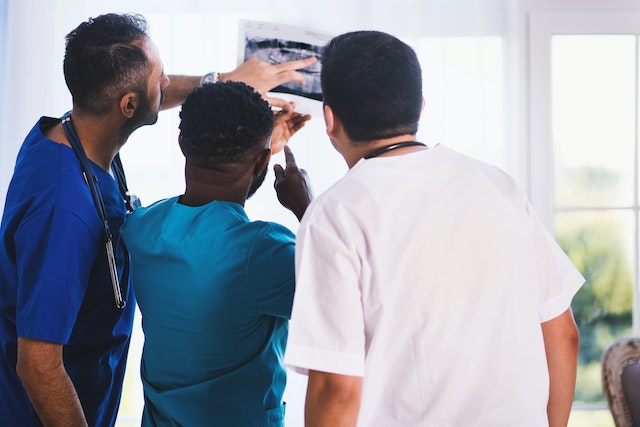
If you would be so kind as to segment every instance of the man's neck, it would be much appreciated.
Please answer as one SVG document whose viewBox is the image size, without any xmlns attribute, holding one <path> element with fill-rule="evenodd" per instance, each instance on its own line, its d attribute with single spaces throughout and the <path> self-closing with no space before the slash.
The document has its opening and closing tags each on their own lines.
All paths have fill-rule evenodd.
<svg viewBox="0 0 640 427">
<path fill-rule="evenodd" d="M 108 115 L 100 116 L 81 115 L 72 113 L 71 120 L 79 139 L 88 158 L 106 171 L 110 171 L 111 163 L 118 152 L 125 142 L 128 136 L 121 135 L 121 124 Z"/>
<path fill-rule="evenodd" d="M 351 168 L 363 158 L 381 148 L 404 142 L 411 142 L 416 141 L 416 136 L 407 134 L 395 137 L 364 142 L 355 142 L 350 140 L 343 144 L 344 149 L 343 156 L 349 168 Z M 396 149 L 381 153 L 376 157 L 388 157 L 401 155 L 424 149 L 422 146 L 403 146 Z"/>
<path fill-rule="evenodd" d="M 202 206 L 215 200 L 234 202 L 244 206 L 247 196 L 249 185 L 244 177 L 232 180 L 227 177 L 224 173 L 201 167 L 191 165 L 187 165 L 185 169 L 186 186 L 184 194 L 181 196 L 180 203 L 189 206 Z"/>
</svg>

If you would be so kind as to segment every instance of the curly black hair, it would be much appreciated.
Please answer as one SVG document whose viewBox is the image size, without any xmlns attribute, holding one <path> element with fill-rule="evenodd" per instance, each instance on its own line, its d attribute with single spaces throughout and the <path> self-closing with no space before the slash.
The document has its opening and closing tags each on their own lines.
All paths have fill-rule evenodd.
<svg viewBox="0 0 640 427">
<path fill-rule="evenodd" d="M 206 84 L 195 89 L 187 97 L 180 112 L 181 123 L 180 124 L 181 148 L 185 156 L 191 164 L 212 169 L 218 169 L 230 163 L 243 163 L 247 158 L 247 154 L 266 148 L 273 129 L 274 115 L 269 105 L 252 87 L 240 82 L 220 82 L 213 84 Z"/>
<path fill-rule="evenodd" d="M 123 94 L 131 91 L 139 93 L 146 97 L 148 76 L 150 71 L 150 65 L 140 43 L 147 38 L 147 22 L 143 16 L 135 14 L 107 14 L 86 20 L 66 36 L 66 47 L 63 65 L 65 80 L 73 98 L 74 106 L 94 114 L 102 114 L 108 111 Z"/>
</svg>

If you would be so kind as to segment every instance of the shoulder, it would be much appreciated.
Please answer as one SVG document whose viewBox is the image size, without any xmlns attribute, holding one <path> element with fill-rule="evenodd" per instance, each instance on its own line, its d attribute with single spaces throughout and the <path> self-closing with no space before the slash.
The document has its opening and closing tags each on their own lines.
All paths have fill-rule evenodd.
<svg viewBox="0 0 640 427">
<path fill-rule="evenodd" d="M 271 272 L 278 271 L 277 276 L 292 274 L 294 270 L 295 250 L 296 245 L 295 240 L 295 235 L 285 227 L 277 223 L 257 221 L 254 221 L 245 225 L 253 230 L 246 234 L 254 236 L 248 244 L 247 260 L 250 267 L 247 271 L 264 272 Z"/>
<path fill-rule="evenodd" d="M 129 233 L 133 229 L 137 230 L 143 225 L 154 227 L 154 224 L 166 217 L 177 198 L 177 196 L 172 198 L 159 200 L 148 206 L 138 208 L 132 213 L 128 215 L 121 230 L 123 236 Z"/>
<path fill-rule="evenodd" d="M 11 211 L 26 221 L 40 217 L 50 216 L 56 211 L 68 213 L 60 216 L 59 220 L 69 222 L 77 220 L 84 222 L 90 228 L 99 223 L 89 189 L 84 181 L 76 158 L 69 148 L 43 138 L 26 141 L 21 150 L 8 191 L 5 211 Z"/>
<path fill-rule="evenodd" d="M 439 160 L 442 164 L 444 170 L 451 175 L 468 183 L 473 188 L 481 188 L 484 195 L 489 196 L 493 194 L 502 199 L 509 199 L 519 204 L 523 202 L 526 198 L 525 194 L 520 188 L 516 180 L 508 173 L 499 167 L 495 165 L 476 159 L 443 146 L 438 145 L 435 151 Z"/>
<path fill-rule="evenodd" d="M 289 229 L 277 223 L 260 221 L 253 221 L 246 224 L 244 233 L 251 238 L 249 257 L 254 259 L 279 260 L 293 259 L 295 251 L 295 245 L 296 237 Z"/>
<path fill-rule="evenodd" d="M 360 173 L 353 173 L 351 171 L 346 175 L 322 193 L 312 200 L 303 217 L 300 226 L 298 234 L 312 225 L 318 227 L 333 224 L 334 226 L 350 217 L 356 218 L 361 215 L 362 210 L 366 210 L 369 198 L 368 196 L 370 191 L 365 182 L 360 179 Z"/>
<path fill-rule="evenodd" d="M 508 185 L 516 185 L 515 179 L 512 176 L 496 165 L 477 159 L 444 146 L 438 145 L 432 149 L 437 161 L 462 171 L 468 171 L 469 174 L 479 173 L 485 175 L 490 179 Z"/>
<path fill-rule="evenodd" d="M 138 208 L 132 213 L 129 216 L 130 219 L 137 219 L 147 217 L 152 217 L 157 215 L 161 215 L 169 209 L 177 202 L 178 196 L 159 200 L 147 206 L 142 206 Z"/>
<path fill-rule="evenodd" d="M 295 234 L 285 226 L 274 222 L 258 221 L 253 221 L 245 225 L 253 230 L 256 236 L 256 240 L 261 240 L 267 243 L 282 244 L 291 244 L 295 243 Z"/>
</svg>

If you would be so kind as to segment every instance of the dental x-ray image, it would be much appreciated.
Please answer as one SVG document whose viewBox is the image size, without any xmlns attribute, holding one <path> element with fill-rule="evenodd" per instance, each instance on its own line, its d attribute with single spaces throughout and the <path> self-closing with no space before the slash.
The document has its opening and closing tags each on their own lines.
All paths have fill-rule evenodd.
<svg viewBox="0 0 640 427">
<path fill-rule="evenodd" d="M 240 39 L 238 55 L 238 63 L 241 63 L 252 57 L 274 64 L 316 56 L 319 60 L 312 65 L 299 71 L 304 76 L 305 84 L 303 85 L 297 82 L 290 82 L 274 88 L 271 92 L 292 95 L 289 97 L 281 96 L 296 102 L 296 109 L 301 112 L 321 115 L 321 108 L 322 94 L 320 80 L 322 50 L 334 35 L 318 31 L 294 26 L 256 21 L 242 21 L 240 25 Z"/>
<path fill-rule="evenodd" d="M 320 60 L 311 66 L 299 71 L 304 75 L 305 83 L 304 86 L 297 82 L 289 82 L 275 88 L 273 92 L 289 93 L 310 98 L 321 102 L 322 98 L 320 81 L 320 77 L 322 46 L 299 42 L 279 39 L 269 38 L 252 37 L 245 40 L 245 60 L 252 57 L 256 57 L 260 60 L 274 64 L 315 56 Z"/>
</svg>

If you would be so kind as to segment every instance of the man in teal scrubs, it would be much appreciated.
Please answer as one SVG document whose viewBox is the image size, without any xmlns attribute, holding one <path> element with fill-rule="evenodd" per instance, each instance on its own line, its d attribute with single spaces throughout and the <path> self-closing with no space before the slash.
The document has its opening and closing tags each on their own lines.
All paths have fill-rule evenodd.
<svg viewBox="0 0 640 427">
<path fill-rule="evenodd" d="M 140 208 L 130 216 L 121 234 L 131 254 L 134 289 L 141 312 L 145 339 L 141 368 L 145 399 L 143 425 L 184 426 L 283 426 L 284 416 L 283 393 L 287 376 L 282 359 L 286 343 L 294 290 L 294 234 L 286 228 L 276 223 L 249 220 L 243 207 L 246 200 L 263 182 L 271 155 L 269 144 L 273 125 L 273 112 L 259 94 L 243 83 L 226 82 L 201 86 L 188 96 L 181 110 L 180 145 L 186 159 L 186 189 L 183 195 L 158 202 L 146 208 Z M 301 218 L 311 198 L 305 172 L 297 168 L 290 150 L 286 146 L 287 169 L 276 166 L 276 187 L 281 203 Z"/>
</svg>

